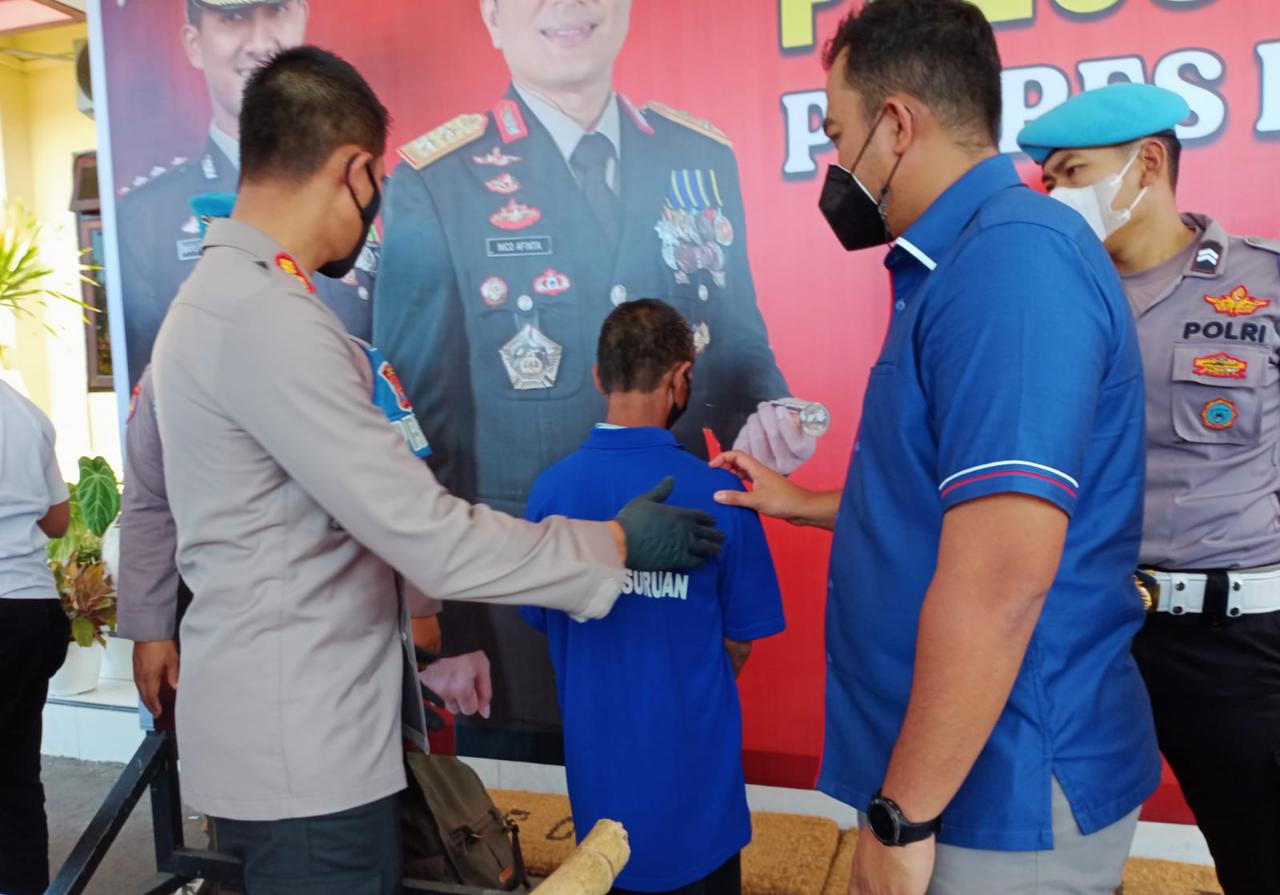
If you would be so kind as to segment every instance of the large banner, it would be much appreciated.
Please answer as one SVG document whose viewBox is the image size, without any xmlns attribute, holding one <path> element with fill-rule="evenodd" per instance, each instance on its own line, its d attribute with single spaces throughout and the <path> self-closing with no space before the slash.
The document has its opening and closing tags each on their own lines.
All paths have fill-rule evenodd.
<svg viewBox="0 0 1280 895">
<path fill-rule="evenodd" d="M 832 427 L 794 476 L 805 485 L 841 484 L 858 425 L 862 391 L 888 321 L 888 288 L 880 252 L 844 253 L 816 209 L 822 174 L 834 157 L 823 133 L 822 44 L 854 3 L 829 0 L 500 0 L 501 16 L 491 0 L 289 0 L 227 12 L 202 11 L 182 0 L 103 0 L 91 7 L 107 101 L 102 182 L 114 202 L 108 269 L 117 357 L 128 357 L 128 383 L 139 377 L 167 304 L 200 253 L 191 196 L 236 189 L 238 96 L 252 67 L 280 47 L 306 42 L 334 49 L 365 73 L 395 118 L 387 165 L 395 168 L 379 236 L 347 279 L 323 284 L 322 296 L 355 334 L 374 337 L 398 369 L 435 450 L 435 472 L 454 492 L 518 513 L 537 473 L 572 450 L 603 413 L 590 376 L 598 327 L 613 305 L 639 296 L 665 299 L 687 315 L 700 348 L 693 405 L 676 432 L 695 451 L 732 444 L 758 402 L 790 395 L 830 407 Z M 1275 216 L 1280 139 L 1280 15 L 1273 0 L 986 0 L 978 4 L 997 27 L 1005 67 L 1002 151 L 1016 152 L 1015 135 L 1024 124 L 1075 93 L 1121 79 L 1154 82 L 1185 95 L 1194 114 L 1179 130 L 1187 145 L 1180 190 L 1183 208 L 1211 213 L 1234 232 L 1280 233 Z M 754 782 L 810 787 L 820 758 L 825 660 L 822 625 L 829 538 L 817 532 L 767 526 L 785 597 L 788 631 L 757 646 L 741 679 L 748 777 Z M 558 718 L 544 643 L 509 610 L 448 610 L 442 623 L 449 649 L 485 648 L 496 662 L 494 719 L 460 729 L 459 745 L 472 754 L 554 761 L 558 753 Z M 519 84 L 605 78 L 617 92 L 606 113 L 615 146 L 608 177 L 620 203 L 620 234 L 602 233 L 557 141 L 553 118 Z M 1026 180 L 1036 183 L 1038 171 L 1023 159 Z"/>
</svg>

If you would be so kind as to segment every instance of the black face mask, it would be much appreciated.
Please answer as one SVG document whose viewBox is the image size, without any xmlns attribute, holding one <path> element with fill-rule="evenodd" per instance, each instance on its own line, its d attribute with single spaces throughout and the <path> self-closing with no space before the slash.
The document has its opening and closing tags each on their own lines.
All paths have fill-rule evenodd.
<svg viewBox="0 0 1280 895">
<path fill-rule="evenodd" d="M 885 211 L 890 195 L 890 186 L 901 160 L 900 156 L 892 170 L 878 201 L 853 173 L 836 164 L 830 165 L 819 203 L 820 210 L 845 249 L 851 251 L 883 245 L 891 241 L 892 237 L 888 227 Z M 882 111 L 853 164 L 854 171 L 867 149 L 884 115 Z"/>
<path fill-rule="evenodd" d="M 374 191 L 368 206 L 361 206 L 350 181 L 350 169 L 355 157 L 348 162 L 346 179 L 349 192 L 359 211 L 361 222 L 360 236 L 350 253 L 342 259 L 329 261 L 317 268 L 317 272 L 324 276 L 340 280 L 351 271 L 365 246 L 371 228 L 379 210 L 381 199 L 381 192 L 370 167 L 365 168 Z"/>
<path fill-rule="evenodd" d="M 674 398 L 666 423 L 666 429 L 671 430 L 682 417 L 688 408 L 688 398 L 686 398 L 686 402 L 683 407 L 675 403 Z M 691 383 L 690 379 L 686 379 L 686 390 L 691 392 Z"/>
</svg>

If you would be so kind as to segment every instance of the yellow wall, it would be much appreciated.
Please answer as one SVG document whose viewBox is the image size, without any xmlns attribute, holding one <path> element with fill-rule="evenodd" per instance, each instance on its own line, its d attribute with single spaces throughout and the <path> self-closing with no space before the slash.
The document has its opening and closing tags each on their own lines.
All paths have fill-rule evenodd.
<svg viewBox="0 0 1280 895">
<path fill-rule="evenodd" d="M 68 209 L 72 186 L 72 154 L 97 147 L 94 121 L 77 110 L 75 68 L 70 61 L 48 60 L 16 61 L 0 53 L 0 167 L 5 195 L 21 197 L 47 227 L 41 250 L 45 262 L 57 272 L 50 287 L 78 296 L 80 292 L 76 271 L 78 254 L 75 216 Z M 120 471 L 120 450 L 115 398 L 114 393 L 88 393 L 84 331 L 79 307 L 52 300 L 36 320 L 18 320 L 15 349 L 6 351 L 6 365 L 19 371 L 30 398 L 49 414 L 58 432 L 58 456 L 65 475 L 74 481 L 77 459 L 81 455 L 103 455 Z M 0 40 L 0 46 L 49 54 L 71 54 L 74 40 L 87 37 L 83 24 L 32 31 Z"/>
</svg>

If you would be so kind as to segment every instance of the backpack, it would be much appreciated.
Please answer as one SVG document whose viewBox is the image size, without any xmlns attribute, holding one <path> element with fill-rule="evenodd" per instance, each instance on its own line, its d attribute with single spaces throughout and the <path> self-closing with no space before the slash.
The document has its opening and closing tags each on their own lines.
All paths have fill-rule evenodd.
<svg viewBox="0 0 1280 895">
<path fill-rule="evenodd" d="M 529 886 L 519 842 L 518 827 L 506 821 L 492 801 L 475 771 L 456 757 L 415 752 L 406 752 L 405 763 L 408 786 L 401 799 L 404 875 L 409 878 L 510 891 Z"/>
</svg>

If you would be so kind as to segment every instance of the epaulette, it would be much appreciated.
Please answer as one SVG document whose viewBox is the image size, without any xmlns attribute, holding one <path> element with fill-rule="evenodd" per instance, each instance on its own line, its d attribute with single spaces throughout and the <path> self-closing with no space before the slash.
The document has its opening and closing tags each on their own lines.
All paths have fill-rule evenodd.
<svg viewBox="0 0 1280 895">
<path fill-rule="evenodd" d="M 146 175 L 138 175 L 127 185 L 120 187 L 117 191 L 117 195 L 121 197 L 160 178 L 167 173 L 176 172 L 186 164 L 188 160 L 184 157 L 176 157 L 167 165 L 154 165 Z"/>
<path fill-rule="evenodd" d="M 714 125 L 705 119 L 701 119 L 661 103 L 650 101 L 645 108 L 661 116 L 730 147 L 733 145 L 728 137 Z"/>
<path fill-rule="evenodd" d="M 1246 243 L 1252 247 L 1280 255 L 1280 241 L 1254 236 L 1248 236 L 1243 238 Z"/>
<path fill-rule="evenodd" d="M 398 152 L 415 170 L 419 170 L 431 163 L 480 138 L 486 130 L 488 120 L 484 114 L 463 114 L 437 127 L 402 146 Z"/>
</svg>

